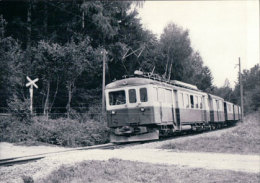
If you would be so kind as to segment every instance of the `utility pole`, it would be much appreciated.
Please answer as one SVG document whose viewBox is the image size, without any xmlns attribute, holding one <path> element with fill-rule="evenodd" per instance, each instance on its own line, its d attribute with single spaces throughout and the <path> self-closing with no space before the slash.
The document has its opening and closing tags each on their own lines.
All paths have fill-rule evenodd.
<svg viewBox="0 0 260 183">
<path fill-rule="evenodd" d="M 102 52 L 103 54 L 103 73 L 102 88 L 102 115 L 104 118 L 105 112 L 105 71 L 106 57 L 106 52 L 104 48 Z"/>
<path fill-rule="evenodd" d="M 243 122 L 244 113 L 243 102 L 243 85 L 242 80 L 241 69 L 240 56 L 239 59 L 239 78 L 240 88 L 240 92 L 241 106 L 241 121 Z"/>
</svg>

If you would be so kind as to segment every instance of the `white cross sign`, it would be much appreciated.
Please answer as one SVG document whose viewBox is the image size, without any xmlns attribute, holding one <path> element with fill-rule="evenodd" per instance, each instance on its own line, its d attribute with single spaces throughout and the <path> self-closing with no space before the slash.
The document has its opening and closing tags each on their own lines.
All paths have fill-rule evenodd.
<svg viewBox="0 0 260 183">
<path fill-rule="evenodd" d="M 39 87 L 35 84 L 39 79 L 37 78 L 33 80 L 31 80 L 28 76 L 26 77 L 29 82 L 26 84 L 26 87 L 31 86 L 31 85 L 37 88 Z"/>
<path fill-rule="evenodd" d="M 26 87 L 30 86 L 29 90 L 30 94 L 30 109 L 32 115 L 33 113 L 33 85 L 35 88 L 39 88 L 38 87 L 35 83 L 40 79 L 37 78 L 33 80 L 31 79 L 27 76 L 28 77 L 26 77 L 29 82 L 26 84 Z"/>
</svg>

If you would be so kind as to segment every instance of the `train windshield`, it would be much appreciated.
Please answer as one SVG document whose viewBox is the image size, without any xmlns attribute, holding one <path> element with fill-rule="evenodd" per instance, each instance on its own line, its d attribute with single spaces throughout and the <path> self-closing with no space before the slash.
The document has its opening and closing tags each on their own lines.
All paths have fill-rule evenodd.
<svg viewBox="0 0 260 183">
<path fill-rule="evenodd" d="M 112 105 L 118 105 L 125 104 L 126 102 L 125 91 L 123 90 L 119 90 L 121 91 L 117 91 L 109 92 L 109 104 Z"/>
</svg>

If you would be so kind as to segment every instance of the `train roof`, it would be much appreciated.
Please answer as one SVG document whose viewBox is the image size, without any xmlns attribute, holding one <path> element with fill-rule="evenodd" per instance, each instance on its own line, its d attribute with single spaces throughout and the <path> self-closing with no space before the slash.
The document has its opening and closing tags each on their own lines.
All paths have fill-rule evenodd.
<svg viewBox="0 0 260 183">
<path fill-rule="evenodd" d="M 200 91 L 195 85 L 193 85 L 186 83 L 175 80 L 170 80 L 172 81 L 166 82 L 160 81 L 147 78 L 137 77 L 130 77 L 132 78 L 128 78 L 120 80 L 115 81 L 107 85 L 106 84 L 106 89 L 113 89 L 115 88 L 127 86 L 127 85 L 132 86 L 137 86 L 141 85 L 152 84 L 164 86 L 175 86 L 179 87 L 193 90 L 201 92 Z"/>
<path fill-rule="evenodd" d="M 212 98 L 221 100 L 225 101 L 224 100 L 224 99 L 218 96 L 203 92 L 198 89 L 197 88 L 196 86 L 186 83 L 174 80 L 171 81 L 167 83 L 162 81 L 155 80 L 147 78 L 139 77 L 129 77 L 131 78 L 120 79 L 122 80 L 117 80 L 113 82 L 106 85 L 106 89 L 114 89 L 127 86 L 136 86 L 152 84 L 157 85 L 169 87 L 170 86 L 174 86 L 179 88 L 188 89 L 195 91 L 204 93 L 204 94 L 208 95 L 209 98 Z M 235 105 L 237 105 L 230 102 L 226 101 L 225 102 Z"/>
<path fill-rule="evenodd" d="M 158 81 L 152 80 L 147 78 L 131 77 L 133 78 L 128 78 L 115 81 L 106 85 L 106 89 L 111 89 L 125 86 L 129 85 L 131 86 L 135 86 L 149 84 L 158 84 Z"/>
<path fill-rule="evenodd" d="M 218 96 L 210 94 L 208 94 L 209 98 L 220 99 L 220 100 L 224 100 L 224 99 Z"/>
</svg>

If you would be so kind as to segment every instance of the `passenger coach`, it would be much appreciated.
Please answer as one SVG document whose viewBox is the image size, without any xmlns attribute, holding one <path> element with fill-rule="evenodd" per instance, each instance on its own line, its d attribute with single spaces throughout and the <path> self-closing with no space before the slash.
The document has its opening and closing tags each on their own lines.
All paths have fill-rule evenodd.
<svg viewBox="0 0 260 183">
<path fill-rule="evenodd" d="M 111 142 L 120 142 L 135 141 L 159 139 L 159 136 L 166 135 L 170 133 L 178 132 L 186 130 L 201 130 L 220 127 L 224 125 L 226 120 L 238 120 L 239 114 L 239 108 L 233 104 L 233 112 L 234 110 L 233 119 L 228 106 L 232 103 L 225 102 L 222 98 L 200 91 L 196 86 L 174 80 L 168 83 L 152 79 L 141 77 L 133 77 L 116 81 L 109 84 L 106 87 L 105 93 L 106 97 L 106 106 L 108 126 L 111 130 L 111 134 L 110 136 Z"/>
</svg>

